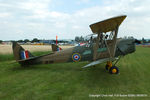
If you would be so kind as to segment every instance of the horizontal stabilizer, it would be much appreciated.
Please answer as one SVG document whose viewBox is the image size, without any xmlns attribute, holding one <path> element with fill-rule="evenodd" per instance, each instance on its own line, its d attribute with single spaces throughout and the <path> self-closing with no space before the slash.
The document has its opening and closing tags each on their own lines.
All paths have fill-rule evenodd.
<svg viewBox="0 0 150 100">
<path fill-rule="evenodd" d="M 45 56 L 50 55 L 55 53 L 48 53 L 50 54 L 45 54 L 40 56 L 28 57 L 30 58 L 18 60 L 20 62 L 22 62 L 32 60 Z"/>
</svg>

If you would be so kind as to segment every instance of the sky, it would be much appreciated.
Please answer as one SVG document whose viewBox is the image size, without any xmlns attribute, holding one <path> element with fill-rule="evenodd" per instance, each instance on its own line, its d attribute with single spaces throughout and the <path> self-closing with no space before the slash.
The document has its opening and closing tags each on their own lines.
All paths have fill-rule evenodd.
<svg viewBox="0 0 150 100">
<path fill-rule="evenodd" d="M 92 34 L 91 29 L 90 30 L 89 25 L 102 20 L 112 17 L 120 15 L 127 15 L 127 17 L 121 25 L 119 29 L 119 33 L 117 37 L 132 36 L 135 38 L 140 39 L 143 37 L 146 39 L 150 38 L 149 25 L 150 27 L 150 0 L 0 0 L 0 40 L 13 40 L 28 39 L 32 40 L 33 38 L 44 39 L 55 39 L 57 34 L 59 40 L 60 39 L 74 39 L 76 35 L 77 36 L 85 36 L 89 34 Z"/>
</svg>

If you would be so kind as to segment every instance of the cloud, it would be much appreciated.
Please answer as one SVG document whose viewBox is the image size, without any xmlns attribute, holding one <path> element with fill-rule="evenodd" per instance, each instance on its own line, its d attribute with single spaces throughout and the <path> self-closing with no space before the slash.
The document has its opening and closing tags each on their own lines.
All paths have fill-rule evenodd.
<svg viewBox="0 0 150 100">
<path fill-rule="evenodd" d="M 11 13 L 3 12 L 4 13 L 0 13 L 0 18 L 2 18 L 3 16 L 3 18 L 7 17 L 11 17 Z"/>
<path fill-rule="evenodd" d="M 126 14 L 127 16 L 126 20 L 124 21 L 120 27 L 119 32 L 119 37 L 130 36 L 135 36 L 133 37 L 138 38 L 145 37 L 150 38 L 149 32 L 150 16 L 149 12 L 150 10 L 150 6 L 149 8 L 150 1 L 148 0 L 140 1 L 142 0 L 120 0 L 118 3 L 118 0 L 100 0 L 102 1 L 97 0 L 93 1 L 89 0 L 80 0 L 75 2 L 77 3 L 69 3 L 65 0 L 62 1 L 68 9 L 68 12 L 64 11 L 63 7 L 61 11 L 57 9 L 57 8 L 61 9 L 57 4 L 56 2 L 55 5 L 53 0 L 22 0 L 24 1 L 16 0 L 6 0 L 4 1 L 0 1 L 0 35 L 1 35 L 0 39 L 9 40 L 15 39 L 14 40 L 29 38 L 30 39 L 37 37 L 41 39 L 50 39 L 55 38 L 56 34 L 57 35 L 62 39 L 66 38 L 67 39 L 71 38 L 72 40 L 75 36 L 80 35 L 78 36 L 84 35 L 84 36 L 92 33 L 89 27 L 89 25 L 98 21 L 103 20 L 107 18 L 112 17 L 117 15 Z M 82 7 L 81 9 L 80 7 L 74 11 L 72 11 L 73 7 L 77 7 L 79 6 L 78 1 Z"/>
</svg>

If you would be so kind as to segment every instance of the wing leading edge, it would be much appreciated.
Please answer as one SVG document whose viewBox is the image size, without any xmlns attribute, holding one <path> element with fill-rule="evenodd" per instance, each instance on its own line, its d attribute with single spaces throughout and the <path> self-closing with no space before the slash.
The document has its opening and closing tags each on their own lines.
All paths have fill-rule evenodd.
<svg viewBox="0 0 150 100">
<path fill-rule="evenodd" d="M 119 16 L 107 19 L 96 23 L 90 25 L 90 27 L 93 33 L 99 33 L 104 32 L 105 33 L 116 29 L 116 27 L 120 26 L 120 25 L 124 20 L 127 16 L 125 15 L 121 15 L 123 16 Z"/>
</svg>

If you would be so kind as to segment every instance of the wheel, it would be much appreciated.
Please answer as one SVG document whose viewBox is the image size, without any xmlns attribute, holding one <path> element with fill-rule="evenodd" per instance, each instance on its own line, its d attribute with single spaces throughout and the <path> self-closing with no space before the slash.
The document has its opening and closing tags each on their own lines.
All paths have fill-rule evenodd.
<svg viewBox="0 0 150 100">
<path fill-rule="evenodd" d="M 109 69 L 109 73 L 114 74 L 118 74 L 119 72 L 119 71 L 118 67 L 114 66 L 113 66 Z"/>
<path fill-rule="evenodd" d="M 106 64 L 105 68 L 108 72 L 109 68 L 109 65 Z"/>
</svg>

